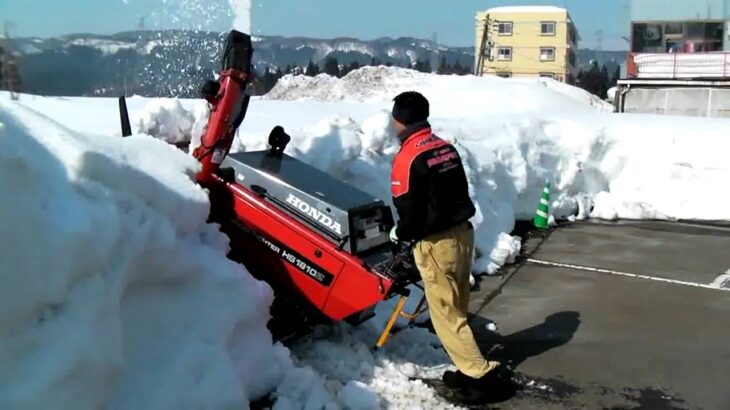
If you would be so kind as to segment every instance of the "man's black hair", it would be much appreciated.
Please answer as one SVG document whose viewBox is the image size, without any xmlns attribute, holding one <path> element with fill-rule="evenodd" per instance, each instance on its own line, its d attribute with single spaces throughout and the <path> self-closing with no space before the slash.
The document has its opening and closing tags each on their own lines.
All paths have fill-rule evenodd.
<svg viewBox="0 0 730 410">
<path fill-rule="evenodd" d="M 430 105 L 427 99 L 420 93 L 413 91 L 408 91 L 400 94 L 393 99 L 394 105 L 392 114 L 393 118 L 404 125 L 408 126 L 417 123 L 427 121 L 430 114 Z"/>
</svg>

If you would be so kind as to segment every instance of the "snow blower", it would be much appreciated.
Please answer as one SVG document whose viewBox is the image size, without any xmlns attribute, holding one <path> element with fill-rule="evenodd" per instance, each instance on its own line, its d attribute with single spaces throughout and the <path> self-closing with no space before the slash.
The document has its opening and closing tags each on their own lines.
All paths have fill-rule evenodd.
<svg viewBox="0 0 730 410">
<path fill-rule="evenodd" d="M 230 259 L 241 263 L 256 277 L 270 284 L 276 295 L 269 327 L 275 339 L 285 342 L 305 334 L 313 325 L 343 321 L 358 325 L 373 317 L 376 304 L 394 297 L 401 297 L 376 346 L 380 347 L 385 343 L 398 315 L 411 320 L 424 311 L 423 299 L 413 315 L 404 314 L 403 309 L 411 285 L 419 286 L 420 278 L 407 245 L 393 245 L 388 238 L 394 223 L 391 209 L 382 201 L 316 168 L 287 155 L 284 151 L 291 138 L 281 126 L 274 127 L 268 139 L 270 150 L 228 154 L 236 131 L 244 120 L 250 99 L 252 47 L 249 35 L 232 30 L 227 39 L 222 60 L 222 70 L 217 81 L 206 81 L 200 91 L 211 106 L 210 116 L 200 145 L 192 155 L 201 162 L 202 168 L 197 177 L 198 182 L 209 190 L 211 203 L 211 222 L 218 223 L 230 239 Z"/>
</svg>

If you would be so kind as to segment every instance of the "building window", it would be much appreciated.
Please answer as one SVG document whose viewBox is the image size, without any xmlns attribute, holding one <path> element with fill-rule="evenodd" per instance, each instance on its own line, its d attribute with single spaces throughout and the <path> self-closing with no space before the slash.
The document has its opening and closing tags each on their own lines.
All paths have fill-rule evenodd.
<svg viewBox="0 0 730 410">
<path fill-rule="evenodd" d="M 556 22 L 541 22 L 541 35 L 546 36 L 555 36 L 556 34 Z"/>
<path fill-rule="evenodd" d="M 549 78 L 554 78 L 554 74 L 552 73 L 546 72 L 542 72 L 538 74 L 540 77 Z"/>
<path fill-rule="evenodd" d="M 665 24 L 665 34 L 668 35 L 682 35 L 684 30 L 684 26 L 683 22 L 669 22 Z"/>
<path fill-rule="evenodd" d="M 502 61 L 511 61 L 512 59 L 512 48 L 510 47 L 499 47 L 497 50 L 497 60 Z"/>
<path fill-rule="evenodd" d="M 513 34 L 513 23 L 511 22 L 499 22 L 498 25 L 498 35 L 503 36 L 509 36 Z"/>
<path fill-rule="evenodd" d="M 512 77 L 512 73 L 510 72 L 498 72 L 495 74 L 499 77 L 504 78 L 510 78 Z"/>
<path fill-rule="evenodd" d="M 541 47 L 540 50 L 540 61 L 545 62 L 551 61 L 555 61 L 555 48 L 553 47 Z"/>
<path fill-rule="evenodd" d="M 724 31 L 725 23 L 711 20 L 693 20 L 681 22 L 662 21 L 640 22 L 632 23 L 632 44 L 631 51 L 639 53 L 687 53 L 721 51 L 723 50 Z"/>
</svg>

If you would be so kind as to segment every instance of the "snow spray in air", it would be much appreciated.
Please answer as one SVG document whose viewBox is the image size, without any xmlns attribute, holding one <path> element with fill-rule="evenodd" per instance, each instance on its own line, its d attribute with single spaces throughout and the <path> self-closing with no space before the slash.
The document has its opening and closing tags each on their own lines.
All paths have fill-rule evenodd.
<svg viewBox="0 0 730 410">
<path fill-rule="evenodd" d="M 252 26 L 251 19 L 251 0 L 228 0 L 234 17 L 232 29 L 245 33 L 251 33 Z"/>
</svg>

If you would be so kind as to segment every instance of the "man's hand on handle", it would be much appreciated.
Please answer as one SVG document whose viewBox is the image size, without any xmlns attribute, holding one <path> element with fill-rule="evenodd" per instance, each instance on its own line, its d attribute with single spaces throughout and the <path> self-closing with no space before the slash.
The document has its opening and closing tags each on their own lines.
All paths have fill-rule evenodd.
<svg viewBox="0 0 730 410">
<path fill-rule="evenodd" d="M 394 243 L 398 243 L 399 241 L 399 240 L 396 233 L 397 225 L 395 225 L 391 230 L 389 236 L 390 236 L 390 240 Z"/>
</svg>

